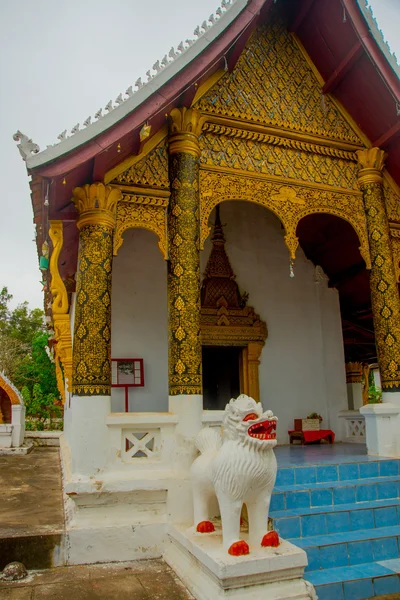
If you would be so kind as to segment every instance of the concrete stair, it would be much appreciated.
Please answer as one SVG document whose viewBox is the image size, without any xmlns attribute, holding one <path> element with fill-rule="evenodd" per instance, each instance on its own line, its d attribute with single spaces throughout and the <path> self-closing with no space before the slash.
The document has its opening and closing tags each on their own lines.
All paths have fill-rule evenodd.
<svg viewBox="0 0 400 600">
<path fill-rule="evenodd" d="M 319 600 L 364 600 L 370 597 L 400 592 L 400 459 L 370 460 L 366 457 L 355 457 L 352 463 L 321 464 L 280 468 L 272 497 L 270 515 L 279 534 L 306 551 L 309 563 L 304 577 L 315 586 Z"/>
</svg>

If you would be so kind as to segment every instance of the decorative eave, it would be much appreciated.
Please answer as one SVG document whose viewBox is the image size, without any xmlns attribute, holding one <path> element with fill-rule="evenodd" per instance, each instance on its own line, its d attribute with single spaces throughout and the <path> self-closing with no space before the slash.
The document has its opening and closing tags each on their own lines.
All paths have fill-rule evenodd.
<svg viewBox="0 0 400 600">
<path fill-rule="evenodd" d="M 376 21 L 371 10 L 368 6 L 366 0 L 343 0 L 344 7 L 348 14 L 367 54 L 375 66 L 391 92 L 396 102 L 400 102 L 400 68 L 396 60 L 377 25 Z"/>
<path fill-rule="evenodd" d="M 209 19 L 195 29 L 194 33 L 197 37 L 196 41 L 189 40 L 179 45 L 177 53 L 173 47 L 162 61 L 157 61 L 147 73 L 148 79 L 147 83 L 142 83 L 140 77 L 136 82 L 136 92 L 130 86 L 125 93 L 128 97 L 124 100 L 121 93 L 115 101 L 115 106 L 111 100 L 105 107 L 106 113 L 103 117 L 101 108 L 95 115 L 96 121 L 92 123 L 90 116 L 84 121 L 85 129 L 79 130 L 79 123 L 71 129 L 71 136 L 67 138 L 65 130 L 59 137 L 60 142 L 51 146 L 40 152 L 38 145 L 33 143 L 28 137 L 18 132 L 14 136 L 15 141 L 20 141 L 19 149 L 21 154 L 26 162 L 28 170 L 36 169 L 69 153 L 93 140 L 117 124 L 143 104 L 153 95 L 160 95 L 158 105 L 162 106 L 169 99 L 163 96 L 161 89 L 168 82 L 181 72 L 210 46 L 237 18 L 252 0 L 222 0 L 221 8 L 217 9 L 216 16 L 211 15 Z"/>
<path fill-rule="evenodd" d="M 384 55 L 387 61 L 399 79 L 400 77 L 400 67 L 396 55 L 392 52 L 388 43 L 385 39 L 382 30 L 379 29 L 377 22 L 374 16 L 372 8 L 367 4 L 367 0 L 356 0 L 362 13 L 377 44 Z"/>
</svg>

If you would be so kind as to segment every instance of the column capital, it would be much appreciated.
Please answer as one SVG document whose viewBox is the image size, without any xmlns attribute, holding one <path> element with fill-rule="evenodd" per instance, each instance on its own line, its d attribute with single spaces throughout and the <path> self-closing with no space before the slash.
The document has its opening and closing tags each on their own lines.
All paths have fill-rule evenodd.
<svg viewBox="0 0 400 600">
<path fill-rule="evenodd" d="M 359 182 L 361 185 L 371 183 L 382 183 L 382 172 L 387 155 L 383 150 L 376 148 L 371 148 L 357 151 L 356 153 L 360 170 L 358 176 Z"/>
<path fill-rule="evenodd" d="M 184 153 L 190 153 L 198 158 L 200 155 L 200 150 L 198 142 L 198 138 L 201 132 L 205 119 L 198 110 L 190 108 L 182 107 L 173 109 L 170 114 L 170 126 L 169 149 L 169 154 Z"/>
<path fill-rule="evenodd" d="M 114 228 L 116 216 L 116 206 L 118 201 L 122 199 L 122 192 L 118 189 L 98 182 L 91 184 L 87 184 L 81 187 L 74 188 L 72 199 L 79 213 L 79 217 L 77 223 L 79 229 L 86 225 L 93 225 L 97 224 L 104 225 L 112 229 Z"/>
<path fill-rule="evenodd" d="M 363 363 L 356 361 L 350 361 L 345 364 L 346 372 L 346 383 L 362 383 L 363 367 Z"/>
</svg>

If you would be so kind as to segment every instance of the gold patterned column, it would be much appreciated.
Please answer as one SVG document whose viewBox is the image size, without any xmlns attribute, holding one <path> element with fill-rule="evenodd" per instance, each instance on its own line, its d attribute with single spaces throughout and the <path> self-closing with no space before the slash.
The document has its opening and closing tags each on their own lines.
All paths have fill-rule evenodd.
<svg viewBox="0 0 400 600">
<path fill-rule="evenodd" d="M 359 174 L 359 183 L 363 194 L 369 241 L 372 266 L 370 276 L 371 297 L 376 343 L 383 390 L 400 390 L 400 304 L 391 246 L 388 222 L 385 209 L 382 173 L 386 154 L 378 148 L 371 148 L 357 152 L 360 169 Z"/>
<path fill-rule="evenodd" d="M 169 247 L 168 280 L 169 334 L 169 392 L 171 396 L 185 394 L 202 394 L 202 352 L 200 334 L 200 262 L 199 185 L 199 161 L 200 151 L 198 141 L 204 119 L 196 109 L 176 108 L 171 111 L 169 146 L 169 171 L 171 194 L 168 212 L 168 239 Z"/>
<path fill-rule="evenodd" d="M 79 212 L 77 224 L 79 231 L 79 246 L 73 351 L 73 381 L 72 390 L 74 395 L 81 396 L 101 395 L 108 396 L 111 392 L 111 292 L 113 241 L 113 235 L 115 224 L 116 205 L 122 196 L 121 191 L 101 183 L 96 183 L 73 189 L 73 200 Z"/>
</svg>

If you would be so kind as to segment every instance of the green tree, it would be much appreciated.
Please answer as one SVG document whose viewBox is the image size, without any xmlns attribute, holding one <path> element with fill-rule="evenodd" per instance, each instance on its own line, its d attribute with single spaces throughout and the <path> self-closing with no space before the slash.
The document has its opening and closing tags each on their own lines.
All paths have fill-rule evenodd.
<svg viewBox="0 0 400 600">
<path fill-rule="evenodd" d="M 49 336 L 45 329 L 43 321 L 44 313 L 39 308 L 30 309 L 28 302 L 20 303 L 13 311 L 9 306 L 12 296 L 8 291 L 7 287 L 3 287 L 0 293 L 0 367 L 19 389 L 26 387 L 31 397 L 34 398 L 34 386 L 38 384 L 44 397 L 52 397 L 52 403 L 59 398 L 56 380 L 54 363 L 50 360 L 46 350 L 48 343 Z"/>
<path fill-rule="evenodd" d="M 47 333 L 39 331 L 34 336 L 32 341 L 31 352 L 25 355 L 23 359 L 18 364 L 14 372 L 14 383 L 21 390 L 25 385 L 32 394 L 34 385 L 39 384 L 44 395 L 49 394 L 58 400 L 59 396 L 55 374 L 55 368 L 46 351 L 49 336 Z"/>
<path fill-rule="evenodd" d="M 36 426 L 37 430 L 45 430 L 47 422 L 51 430 L 52 428 L 52 419 L 61 417 L 61 410 L 58 406 L 54 405 L 54 395 L 51 393 L 44 393 L 39 383 L 35 383 L 31 392 L 26 385 L 23 387 L 21 393 L 23 397 L 26 409 L 26 413 L 28 417 L 34 417 L 36 420 Z"/>
</svg>

